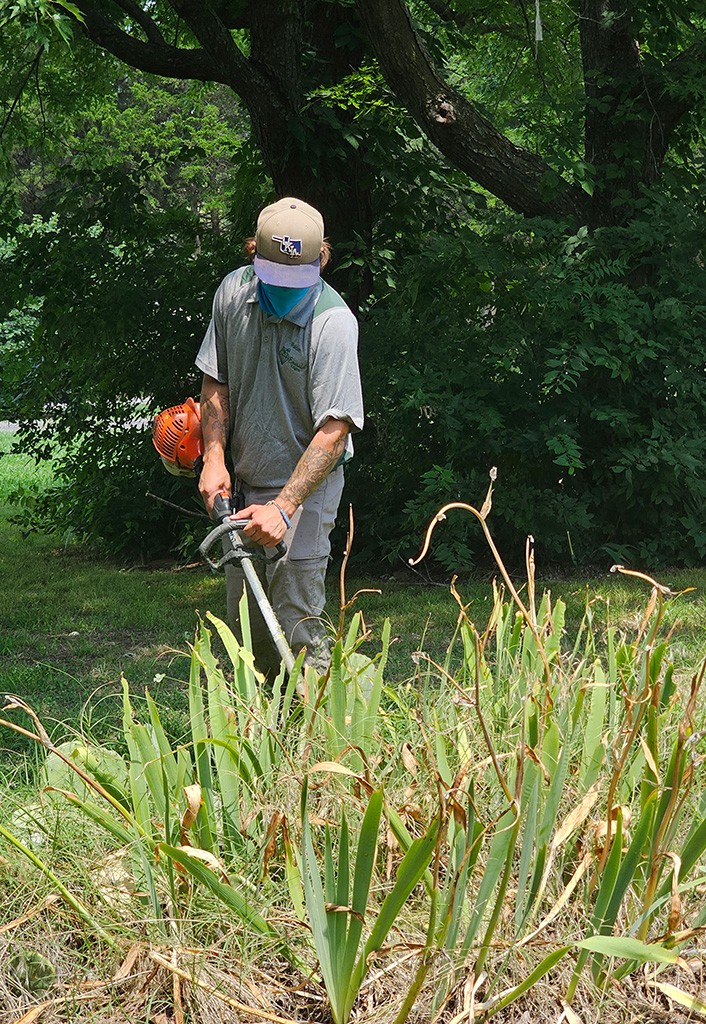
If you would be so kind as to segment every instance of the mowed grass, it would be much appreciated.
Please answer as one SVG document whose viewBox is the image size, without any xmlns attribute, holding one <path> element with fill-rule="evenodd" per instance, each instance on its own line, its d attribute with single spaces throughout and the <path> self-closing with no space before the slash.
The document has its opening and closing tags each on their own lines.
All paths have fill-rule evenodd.
<svg viewBox="0 0 706 1024">
<path fill-rule="evenodd" d="M 125 566 L 101 557 L 75 541 L 37 531 L 26 534 L 10 520 L 14 510 L 7 498 L 18 484 L 39 489 L 49 484 L 52 469 L 11 451 L 12 435 L 0 432 L 0 562 L 3 571 L 0 592 L 0 693 L 17 694 L 35 709 L 55 739 L 64 738 L 81 729 L 107 745 L 120 744 L 120 681 L 123 674 L 137 698 L 148 687 L 160 706 L 164 725 L 175 741 L 188 730 L 187 653 L 199 613 L 225 614 L 224 579 L 203 568 Z M 442 663 L 454 636 L 459 609 L 449 590 L 450 579 L 432 582 L 408 569 L 382 566 L 379 575 L 350 568 L 346 579 L 346 599 L 363 589 L 379 589 L 382 594 L 360 593 L 355 603 L 371 632 L 370 652 L 379 649 L 377 642 L 385 618 L 391 618 L 393 640 L 386 678 L 393 687 L 414 679 L 417 650 Z M 650 588 L 640 580 L 610 574 L 606 570 L 559 579 L 544 578 L 538 567 L 538 592 L 547 589 L 567 602 L 567 631 L 572 636 L 590 600 L 592 613 L 600 628 L 608 621 L 629 633 L 638 628 Z M 668 601 L 664 629 L 676 628 L 672 650 L 681 674 L 692 672 L 706 653 L 706 572 L 700 569 L 657 573 L 659 581 L 678 591 L 695 586 L 694 592 Z M 493 606 L 491 577 L 471 578 L 461 566 L 458 587 L 471 619 L 482 630 Z M 0 764 L 11 766 L 31 752 L 31 743 L 5 730 L 0 735 Z M 335 564 L 329 574 L 329 616 L 338 623 L 339 575 Z M 454 671 L 462 656 L 458 645 L 451 651 L 450 664 Z"/>
<path fill-rule="evenodd" d="M 163 708 L 172 732 L 180 732 L 186 717 L 187 642 L 193 636 L 197 610 L 219 612 L 223 603 L 223 581 L 204 570 L 133 569 L 99 557 L 80 544 L 38 531 L 26 534 L 10 520 L 14 510 L 6 498 L 17 485 L 44 487 L 51 479 L 49 467 L 38 467 L 20 454 L 5 454 L 0 460 L 0 557 L 4 584 L 0 590 L 0 691 L 19 695 L 36 710 L 53 736 L 63 736 L 82 726 L 107 743 L 117 734 L 121 706 L 116 698 L 123 673 L 138 693 L 149 685 Z M 27 749 L 23 742 L 3 733 L 1 748 Z M 0 434 L 0 450 L 9 451 L 12 440 L 9 434 Z"/>
</svg>

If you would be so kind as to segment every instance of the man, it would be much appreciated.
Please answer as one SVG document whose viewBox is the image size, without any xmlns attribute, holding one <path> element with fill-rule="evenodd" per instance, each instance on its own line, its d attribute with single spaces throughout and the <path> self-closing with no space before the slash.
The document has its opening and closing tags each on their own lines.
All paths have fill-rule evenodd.
<svg viewBox="0 0 706 1024">
<path fill-rule="evenodd" d="M 343 463 L 353 455 L 350 432 L 363 428 L 363 408 L 357 354 L 357 321 L 342 299 L 319 275 L 329 256 L 321 213 L 303 201 L 288 197 L 265 208 L 258 217 L 253 264 L 228 274 L 216 292 L 211 321 L 195 362 L 204 373 L 201 397 L 201 420 L 204 443 L 204 462 L 199 487 L 209 513 L 218 492 L 231 493 L 232 480 L 225 461 L 229 445 L 234 474 L 246 507 L 238 515 L 251 521 L 243 531 L 249 540 L 269 548 L 285 540 L 288 555 L 267 568 L 266 586 L 272 606 L 295 655 L 306 646 L 306 662 L 325 672 L 329 659 L 325 627 L 321 619 L 325 601 L 324 580 L 330 548 L 329 538 L 343 488 Z M 254 600 L 249 602 L 254 653 L 259 670 L 270 675 L 279 671 L 279 658 Z M 226 570 L 228 618 L 236 627 L 243 582 L 242 568 L 230 565 Z"/>
</svg>

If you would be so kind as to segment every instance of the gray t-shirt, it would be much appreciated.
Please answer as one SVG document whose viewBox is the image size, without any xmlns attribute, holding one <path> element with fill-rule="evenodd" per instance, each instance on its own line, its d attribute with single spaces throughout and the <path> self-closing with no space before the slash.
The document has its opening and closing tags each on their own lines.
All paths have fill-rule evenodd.
<svg viewBox="0 0 706 1024">
<path fill-rule="evenodd" d="M 317 430 L 330 418 L 349 421 L 352 430 L 361 430 L 364 416 L 357 353 L 357 321 L 338 293 L 322 280 L 283 318 L 267 315 L 257 301 L 257 280 L 250 266 L 232 272 L 223 280 L 214 297 L 212 318 L 195 362 L 201 371 L 229 387 L 232 456 L 235 474 L 252 487 L 283 487 Z M 348 435 L 348 455 L 352 454 L 352 441 Z"/>
</svg>

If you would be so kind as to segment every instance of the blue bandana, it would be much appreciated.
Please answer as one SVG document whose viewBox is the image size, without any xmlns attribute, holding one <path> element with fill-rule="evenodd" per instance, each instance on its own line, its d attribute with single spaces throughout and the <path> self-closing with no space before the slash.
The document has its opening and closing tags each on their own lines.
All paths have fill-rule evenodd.
<svg viewBox="0 0 706 1024">
<path fill-rule="evenodd" d="M 270 285 L 258 280 L 257 291 L 259 304 L 266 314 L 281 318 L 291 311 L 296 304 L 305 296 L 310 288 L 294 288 Z"/>
</svg>

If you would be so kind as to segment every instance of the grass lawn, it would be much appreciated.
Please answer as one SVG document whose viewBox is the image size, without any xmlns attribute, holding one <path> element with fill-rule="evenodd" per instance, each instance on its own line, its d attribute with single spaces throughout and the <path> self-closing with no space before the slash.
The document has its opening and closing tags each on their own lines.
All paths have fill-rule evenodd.
<svg viewBox="0 0 706 1024">
<path fill-rule="evenodd" d="M 109 744 L 119 732 L 120 702 L 116 699 L 123 673 L 137 696 L 148 686 L 161 707 L 165 725 L 172 736 L 179 737 L 187 726 L 187 646 L 194 633 L 197 613 L 225 614 L 224 580 L 205 568 L 125 567 L 98 557 L 78 543 L 38 532 L 25 535 L 10 520 L 13 510 L 7 499 L 17 482 L 41 488 L 50 478 L 50 468 L 36 467 L 22 455 L 9 453 L 12 435 L 0 433 L 0 561 L 4 586 L 0 592 L 0 693 L 15 693 L 30 703 L 56 738 L 82 727 Z M 446 583 L 430 582 L 410 569 L 382 566 L 378 576 L 349 568 L 346 590 L 347 599 L 361 588 L 378 588 L 382 594 L 364 593 L 355 601 L 373 635 L 367 647 L 374 651 L 384 620 L 390 617 L 394 641 L 386 677 L 389 684 L 402 685 L 415 675 L 413 652 L 421 649 L 442 663 L 456 627 L 458 608 Z M 628 631 L 636 629 L 651 588 L 639 580 L 602 573 L 554 579 L 543 579 L 539 566 L 537 592 L 547 588 L 567 602 L 567 631 L 571 638 L 590 598 L 596 622 L 601 626 L 608 620 Z M 657 573 L 659 579 L 677 591 L 692 586 L 697 589 L 667 603 L 665 630 L 678 623 L 673 652 L 681 673 L 693 670 L 706 652 L 705 571 L 698 570 Z M 492 606 L 491 580 L 462 576 L 458 585 L 471 618 L 480 628 L 486 623 Z M 0 737 L 0 748 L 5 765 L 17 763 L 17 753 L 30 751 L 29 742 L 5 731 Z M 339 575 L 334 566 L 329 575 L 329 614 L 338 621 Z M 452 656 L 452 665 L 460 661 L 460 650 Z"/>
</svg>

